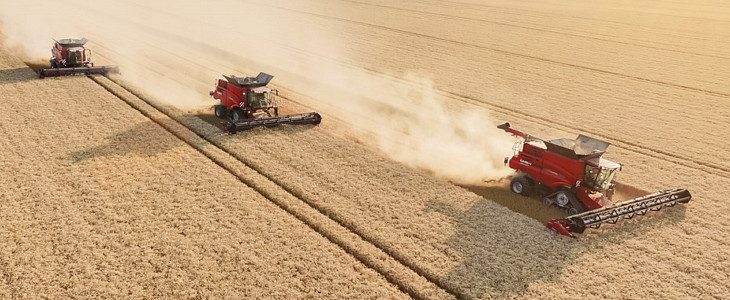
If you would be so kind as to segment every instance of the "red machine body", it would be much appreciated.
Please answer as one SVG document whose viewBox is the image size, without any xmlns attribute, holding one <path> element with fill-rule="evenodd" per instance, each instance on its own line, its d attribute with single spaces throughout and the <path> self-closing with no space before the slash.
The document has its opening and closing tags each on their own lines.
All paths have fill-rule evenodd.
<svg viewBox="0 0 730 300">
<path fill-rule="evenodd" d="M 615 185 L 613 181 L 617 170 L 622 166 L 602 158 L 610 143 L 582 135 L 578 136 L 575 140 L 561 139 L 546 141 L 512 128 L 507 123 L 499 126 L 504 130 L 515 135 L 523 137 L 525 140 L 517 145 L 515 155 L 505 160 L 511 168 L 523 172 L 526 184 L 522 187 L 521 194 L 525 194 L 524 188 L 531 188 L 539 184 L 553 190 L 555 195 L 559 197 L 554 204 L 568 209 L 572 213 L 577 213 L 592 209 L 602 208 L 612 204 L 609 198 L 612 194 Z M 549 195 L 544 201 L 547 205 L 554 203 Z"/>
<path fill-rule="evenodd" d="M 80 39 L 62 39 L 55 42 L 51 50 L 52 57 L 50 59 L 50 68 L 42 69 L 39 74 L 40 78 L 64 76 L 85 75 L 100 74 L 105 75 L 109 73 L 120 74 L 119 66 L 99 66 L 95 67 L 91 59 L 91 50 L 85 48 L 85 44 L 89 41 L 85 38 Z"/>
<path fill-rule="evenodd" d="M 265 112 L 268 116 L 272 116 L 270 109 L 273 109 L 273 115 L 278 115 L 278 107 L 276 99 L 272 95 L 272 90 L 266 86 L 274 77 L 262 72 L 256 77 L 248 77 L 224 76 L 226 80 L 218 78 L 215 90 L 209 93 L 215 99 L 220 101 L 221 105 L 216 106 L 215 113 L 219 118 L 225 118 L 229 113 L 234 122 L 241 120 L 255 118 L 254 114 L 258 112 Z M 273 90 L 277 95 L 279 91 Z"/>
<path fill-rule="evenodd" d="M 518 171 L 519 175 L 513 178 L 510 185 L 512 191 L 526 196 L 530 194 L 533 188 L 539 186 L 546 187 L 549 191 L 548 195 L 542 198 L 544 204 L 550 206 L 554 205 L 566 209 L 570 215 L 566 218 L 552 220 L 547 223 L 547 227 L 562 235 L 574 237 L 573 233 L 583 233 L 586 228 L 598 228 L 605 223 L 613 224 L 622 219 L 628 219 L 680 203 L 687 204 L 691 199 L 691 194 L 685 189 L 666 190 L 614 204 L 610 200 L 615 188 L 614 178 L 621 165 L 602 158 L 610 143 L 582 135 L 573 140 L 567 139 L 556 139 L 547 141 L 530 135 L 522 131 L 511 128 L 509 122 L 496 127 L 524 139 L 514 146 L 515 154 L 509 158 L 505 158 L 505 164 Z"/>
<path fill-rule="evenodd" d="M 93 66 L 91 59 L 91 50 L 85 48 L 84 46 L 88 40 L 84 38 L 80 39 L 63 39 L 59 41 L 55 41 L 53 48 L 51 50 L 52 55 L 51 60 L 51 67 L 56 68 L 82 67 Z"/>
<path fill-rule="evenodd" d="M 604 188 L 594 185 L 589 186 L 583 179 L 586 172 L 601 172 L 600 156 L 587 159 L 580 159 L 570 158 L 547 150 L 538 143 L 527 141 L 522 146 L 522 150 L 516 155 L 509 159 L 508 163 L 510 168 L 529 174 L 529 178 L 553 190 L 573 190 L 575 195 L 586 208 L 576 208 L 576 212 L 604 207 L 612 204 L 606 195 L 607 190 L 612 189 L 614 185 L 612 180 Z M 616 169 L 621 166 L 611 163 Z"/>
<path fill-rule="evenodd" d="M 262 72 L 255 77 L 224 76 L 225 80 L 221 79 L 217 80 L 215 90 L 209 93 L 213 98 L 221 102 L 214 107 L 215 116 L 222 119 L 231 118 L 225 127 L 226 132 L 231 133 L 256 127 L 272 127 L 284 124 L 300 125 L 307 124 L 319 125 L 322 117 L 316 112 L 280 116 L 278 110 L 278 102 L 272 93 L 278 94 L 278 90 L 272 90 L 266 86 L 273 78 L 273 76 Z"/>
</svg>

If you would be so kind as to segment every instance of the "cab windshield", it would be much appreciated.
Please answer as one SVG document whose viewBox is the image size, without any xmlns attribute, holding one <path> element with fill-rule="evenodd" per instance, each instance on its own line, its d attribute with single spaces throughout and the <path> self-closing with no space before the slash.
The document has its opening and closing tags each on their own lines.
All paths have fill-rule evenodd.
<svg viewBox="0 0 730 300">
<path fill-rule="evenodd" d="M 268 92 L 264 92 L 262 93 L 252 93 L 251 106 L 255 108 L 266 108 L 268 105 Z"/>
<path fill-rule="evenodd" d="M 586 165 L 584 176 L 584 182 L 589 186 L 596 190 L 602 191 L 608 189 L 615 176 L 617 169 L 615 168 L 597 167 Z"/>
</svg>

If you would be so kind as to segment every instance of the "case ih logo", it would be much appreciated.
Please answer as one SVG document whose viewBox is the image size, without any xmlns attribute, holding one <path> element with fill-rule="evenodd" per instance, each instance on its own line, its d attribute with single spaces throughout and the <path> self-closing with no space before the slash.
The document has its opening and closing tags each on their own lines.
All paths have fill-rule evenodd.
<svg viewBox="0 0 730 300">
<path fill-rule="evenodd" d="M 522 159 L 520 159 L 520 163 L 527 166 L 531 166 L 532 164 L 532 163 L 526 160 Z"/>
</svg>

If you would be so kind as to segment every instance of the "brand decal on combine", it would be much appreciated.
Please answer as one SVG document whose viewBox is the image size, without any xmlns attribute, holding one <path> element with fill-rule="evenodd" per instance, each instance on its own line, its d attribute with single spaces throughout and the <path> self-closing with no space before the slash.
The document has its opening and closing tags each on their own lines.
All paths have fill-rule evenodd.
<svg viewBox="0 0 730 300">
<path fill-rule="evenodd" d="M 532 163 L 523 159 L 520 159 L 520 163 L 527 166 L 531 166 L 532 164 Z"/>
</svg>

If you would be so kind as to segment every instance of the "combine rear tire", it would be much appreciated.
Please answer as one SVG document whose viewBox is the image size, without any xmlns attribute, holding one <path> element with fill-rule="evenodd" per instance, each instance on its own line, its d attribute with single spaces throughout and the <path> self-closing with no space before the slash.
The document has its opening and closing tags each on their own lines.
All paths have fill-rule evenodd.
<svg viewBox="0 0 730 300">
<path fill-rule="evenodd" d="M 512 179 L 510 186 L 511 186 L 511 189 L 514 193 L 519 194 L 524 196 L 528 196 L 531 192 L 532 186 L 530 182 L 527 178 L 523 176 L 519 176 Z"/>
</svg>

